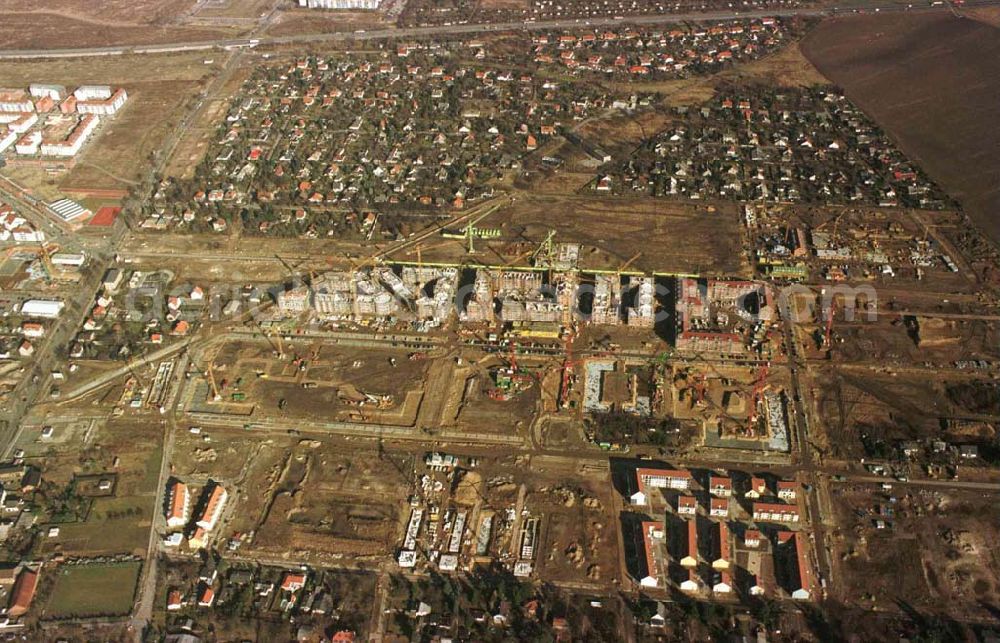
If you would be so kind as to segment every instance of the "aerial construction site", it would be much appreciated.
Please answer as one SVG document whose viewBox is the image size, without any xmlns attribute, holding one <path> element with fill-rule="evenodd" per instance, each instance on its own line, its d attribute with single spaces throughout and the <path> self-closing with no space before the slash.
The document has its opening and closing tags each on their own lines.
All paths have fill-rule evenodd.
<svg viewBox="0 0 1000 643">
<path fill-rule="evenodd" d="M 988 640 L 997 635 L 1000 565 L 994 550 L 1000 488 L 1000 250 L 982 211 L 988 189 L 951 171 L 957 152 L 985 159 L 970 135 L 943 142 L 884 102 L 864 77 L 902 72 L 844 58 L 840 38 L 874 60 L 924 58 L 918 35 L 947 27 L 987 47 L 998 42 L 989 1 L 842 9 L 826 3 L 762 2 L 737 13 L 723 4 L 596 8 L 593 3 L 257 2 L 144 4 L 154 17 L 119 25 L 123 39 L 78 27 L 107 22 L 110 9 L 64 8 L 54 20 L 76 47 L 0 50 L 0 158 L 0 550 L 0 635 L 36 640 L 568 641 L 779 640 Z M 956 45 L 939 65 L 961 70 L 975 58 Z M 869 52 L 884 38 L 895 38 L 893 52 Z M 948 84 L 935 66 L 926 81 Z"/>
</svg>

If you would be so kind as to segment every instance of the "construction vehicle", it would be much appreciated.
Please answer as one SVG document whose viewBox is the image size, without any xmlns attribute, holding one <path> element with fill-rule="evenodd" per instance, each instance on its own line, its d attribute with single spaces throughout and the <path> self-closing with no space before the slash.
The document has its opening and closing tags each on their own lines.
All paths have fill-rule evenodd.
<svg viewBox="0 0 1000 643">
<path fill-rule="evenodd" d="M 520 371 L 516 357 L 516 342 L 509 342 L 509 355 L 505 359 L 502 353 L 497 354 L 506 361 L 507 366 L 495 369 L 492 374 L 495 386 L 487 393 L 491 399 L 505 401 L 510 399 L 519 393 L 530 388 L 535 381 L 534 377 Z"/>
</svg>

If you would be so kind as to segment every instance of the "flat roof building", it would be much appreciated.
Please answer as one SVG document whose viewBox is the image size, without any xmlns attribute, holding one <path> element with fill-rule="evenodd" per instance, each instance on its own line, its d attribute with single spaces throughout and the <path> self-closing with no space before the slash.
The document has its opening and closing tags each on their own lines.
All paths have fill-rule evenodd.
<svg viewBox="0 0 1000 643">
<path fill-rule="evenodd" d="M 49 300 L 31 299 L 23 302 L 20 309 L 20 314 L 25 317 L 32 317 L 52 319 L 57 318 L 65 306 L 64 302 L 57 300 Z"/>
</svg>

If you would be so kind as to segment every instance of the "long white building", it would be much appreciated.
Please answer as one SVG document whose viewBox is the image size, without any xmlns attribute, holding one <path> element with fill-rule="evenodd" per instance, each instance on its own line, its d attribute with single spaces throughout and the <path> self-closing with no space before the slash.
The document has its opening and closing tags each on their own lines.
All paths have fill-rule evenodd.
<svg viewBox="0 0 1000 643">
<path fill-rule="evenodd" d="M 1 153 L 13 145 L 17 141 L 18 133 L 12 130 L 8 129 L 5 134 L 0 134 L 0 153 Z"/>
<path fill-rule="evenodd" d="M 119 88 L 113 93 L 101 98 L 87 99 L 81 99 L 77 96 L 78 101 L 76 105 L 76 111 L 81 114 L 92 114 L 108 116 L 115 114 L 124 105 L 128 98 L 127 92 L 123 88 Z M 77 92 L 82 91 L 78 88 Z"/>
<path fill-rule="evenodd" d="M 34 112 L 34 105 L 28 92 L 22 89 L 0 88 L 0 112 Z"/>
<path fill-rule="evenodd" d="M 112 94 L 112 90 L 110 86 L 106 85 L 82 85 L 77 88 L 73 94 L 78 101 L 98 100 L 102 100 L 110 98 Z"/>
<path fill-rule="evenodd" d="M 28 86 L 30 95 L 36 98 L 41 98 L 48 97 L 55 101 L 61 101 L 66 95 L 66 89 L 63 85 L 40 83 L 34 83 Z"/>
<path fill-rule="evenodd" d="M 221 485 L 215 484 L 211 491 L 201 515 L 196 525 L 206 531 L 212 531 L 217 524 L 222 514 L 226 502 L 228 498 L 228 492 Z"/>
<path fill-rule="evenodd" d="M 41 154 L 47 156 L 60 156 L 69 157 L 74 156 L 78 153 L 97 127 L 99 122 L 99 117 L 93 114 L 86 114 L 80 121 L 65 140 L 52 142 L 44 142 L 41 146 Z"/>
<path fill-rule="evenodd" d="M 20 309 L 20 314 L 24 317 L 49 318 L 50 319 L 58 317 L 65 305 L 64 302 L 56 300 L 44 300 L 32 299 L 24 301 Z"/>
</svg>

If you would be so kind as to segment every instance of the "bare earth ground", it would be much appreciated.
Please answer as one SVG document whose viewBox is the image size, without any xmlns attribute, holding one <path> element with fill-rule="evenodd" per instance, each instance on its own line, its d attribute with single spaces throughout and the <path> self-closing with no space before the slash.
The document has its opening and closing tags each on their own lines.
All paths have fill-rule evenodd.
<svg viewBox="0 0 1000 643">
<path fill-rule="evenodd" d="M 188 27 L 143 25 L 124 26 L 69 17 L 57 14 L 15 13 L 0 13 L 0 38 L 4 49 L 18 49 L 92 47 L 116 45 L 142 45 L 221 39 L 239 36 L 239 31 Z"/>
<path fill-rule="evenodd" d="M 1000 8 L 996 7 L 975 7 L 963 10 L 963 14 L 974 19 L 995 27 L 1000 27 Z"/>
<path fill-rule="evenodd" d="M 948 614 L 990 619 L 997 594 L 995 582 L 998 563 L 993 544 L 997 536 L 990 503 L 978 494 L 956 492 L 909 494 L 900 493 L 893 505 L 892 526 L 884 530 L 872 529 L 874 506 L 889 504 L 888 494 L 879 495 L 866 488 L 845 487 L 837 489 L 834 503 L 842 529 L 838 530 L 836 551 L 841 560 L 844 587 L 838 590 L 843 599 L 887 611 L 910 607 L 931 611 L 947 610 Z"/>
<path fill-rule="evenodd" d="M 308 12 L 286 11 L 268 28 L 267 33 L 272 36 L 286 36 L 313 33 L 320 33 L 342 31 L 353 31 L 359 29 L 385 28 L 391 25 L 385 21 L 383 14 L 377 12 L 367 11 Z"/>
<path fill-rule="evenodd" d="M 868 16 L 824 21 L 805 38 L 803 51 L 822 73 L 844 88 L 845 93 L 888 132 L 906 154 L 919 162 L 932 178 L 962 203 L 972 219 L 994 240 L 1000 240 L 1000 164 L 1000 129 L 995 126 L 1000 120 L 1000 29 L 975 21 L 939 13 L 884 16 Z"/>
<path fill-rule="evenodd" d="M 622 199 L 583 197 L 535 197 L 519 201 L 504 217 L 508 227 L 529 239 L 543 239 L 547 230 L 555 229 L 558 241 L 582 243 L 580 262 L 588 267 L 614 269 L 633 256 L 640 246 L 646 247 L 645 253 L 631 265 L 632 269 L 644 271 L 681 272 L 700 272 L 710 268 L 721 274 L 738 274 L 744 270 L 739 250 L 740 236 L 739 218 L 735 207 L 728 204 L 718 205 L 712 213 L 707 204 L 691 205 L 648 198 Z M 601 247 L 605 252 L 589 253 L 590 247 Z"/>
<path fill-rule="evenodd" d="M 0 0 L 0 13 L 31 12 L 55 13 L 104 21 L 137 24 L 155 24 L 169 20 L 186 11 L 195 4 L 194 0 L 88 0 L 84 2 L 77 0 L 46 0 L 42 9 L 39 3 L 28 0 Z"/>
</svg>

